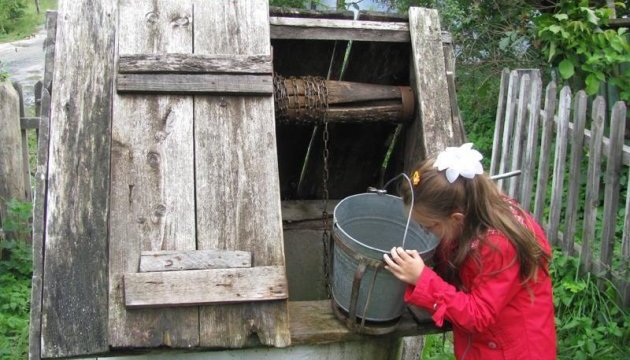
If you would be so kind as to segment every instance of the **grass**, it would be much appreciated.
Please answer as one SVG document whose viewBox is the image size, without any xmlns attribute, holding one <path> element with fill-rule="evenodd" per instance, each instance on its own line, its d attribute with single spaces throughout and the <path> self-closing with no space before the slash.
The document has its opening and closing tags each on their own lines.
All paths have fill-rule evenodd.
<svg viewBox="0 0 630 360">
<path fill-rule="evenodd" d="M 30 0 L 26 2 L 26 7 L 23 14 L 20 17 L 8 20 L 7 21 L 11 22 L 11 29 L 9 32 L 5 33 L 0 32 L 0 43 L 10 42 L 26 38 L 33 35 L 37 30 L 37 28 L 45 22 L 45 18 L 46 10 L 53 10 L 57 8 L 57 0 L 40 0 L 40 12 L 38 15 L 34 0 Z"/>
</svg>

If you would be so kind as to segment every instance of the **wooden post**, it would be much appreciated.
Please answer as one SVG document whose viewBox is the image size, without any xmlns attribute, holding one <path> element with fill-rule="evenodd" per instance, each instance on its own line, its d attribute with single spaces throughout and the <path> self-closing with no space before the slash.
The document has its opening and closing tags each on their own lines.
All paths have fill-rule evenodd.
<svg viewBox="0 0 630 360">
<path fill-rule="evenodd" d="M 550 208 L 549 221 L 547 236 L 551 244 L 556 244 L 558 240 L 558 234 L 561 212 L 563 205 L 563 186 L 565 163 L 568 139 L 569 120 L 571 103 L 571 92 L 570 87 L 566 86 L 561 90 L 560 95 L 557 124 L 555 151 L 554 164 L 554 168 L 552 180 L 552 188 L 551 192 L 552 196 Z"/>
<path fill-rule="evenodd" d="M 536 164 L 534 160 L 538 152 L 538 136 L 540 109 L 542 89 L 542 83 L 540 76 L 532 78 L 532 90 L 529 102 L 529 115 L 527 127 L 527 141 L 526 141 L 522 167 L 522 183 L 520 195 L 520 203 L 524 209 L 531 211 L 532 193 L 532 189 L 534 181 L 534 173 Z"/>
<path fill-rule="evenodd" d="M 510 72 L 508 68 L 502 69 L 500 87 L 498 97 L 497 111 L 495 121 L 495 129 L 494 133 L 490 168 L 488 174 L 494 175 L 498 174 L 500 158 L 501 158 L 502 146 L 502 138 L 506 108 L 506 100 L 507 94 L 506 94 L 510 77 Z"/>
<path fill-rule="evenodd" d="M 586 121 L 586 108 L 587 96 L 584 91 L 580 91 L 575 95 L 573 110 L 573 134 L 570 138 L 571 144 L 571 161 L 569 169 L 569 185 L 565 215 L 565 229 L 563 235 L 563 250 L 572 256 L 574 252 L 574 236 L 576 232 L 577 213 L 579 192 L 582 177 L 581 164 L 584 150 L 583 146 L 584 140 L 584 133 Z"/>
<path fill-rule="evenodd" d="M 12 199 L 25 200 L 25 186 L 23 174 L 22 141 L 20 137 L 20 117 L 19 94 L 10 82 L 2 82 L 0 85 L 0 192 L 0 224 L 6 219 L 7 213 L 6 202 Z"/>
<path fill-rule="evenodd" d="M 591 137 L 588 145 L 589 157 L 587 176 L 587 184 L 584 207 L 584 218 L 581 257 L 581 262 L 584 270 L 590 271 L 592 266 L 592 250 L 591 245 L 595 237 L 595 227 L 599 202 L 599 195 L 601 168 L 602 147 L 604 131 L 604 123 L 606 115 L 606 102 L 602 96 L 598 96 L 595 100 L 592 105 Z"/>
<path fill-rule="evenodd" d="M 549 164 L 552 140 L 554 124 L 554 116 L 557 102 L 556 95 L 556 86 L 555 82 L 550 82 L 547 87 L 545 94 L 545 107 L 541 114 L 542 118 L 542 133 L 540 153 L 536 186 L 536 190 L 534 212 L 534 216 L 542 225 L 543 221 L 543 210 L 545 206 L 545 200 L 549 171 Z"/>
<path fill-rule="evenodd" d="M 525 133 L 525 128 L 528 109 L 526 108 L 529 104 L 531 87 L 529 74 L 525 74 L 520 78 L 519 95 L 517 109 L 517 114 L 514 125 L 514 134 L 511 140 L 512 145 L 512 149 L 510 165 L 510 171 L 521 170 L 523 150 L 524 138 L 527 133 Z M 520 202 L 523 200 L 517 197 L 517 189 L 519 189 L 520 179 L 520 175 L 507 180 L 509 196 Z"/>
<path fill-rule="evenodd" d="M 37 165 L 34 184 L 32 246 L 33 244 L 33 274 L 31 292 L 31 304 L 29 330 L 29 360 L 39 360 L 41 356 L 41 344 L 42 296 L 44 271 L 44 243 L 45 225 L 47 182 L 49 152 L 49 135 L 51 99 L 49 89 L 44 84 L 51 83 L 52 72 L 50 68 L 54 67 L 54 46 L 45 46 L 44 79 L 40 83 L 39 105 L 36 114 L 40 116 L 40 123 L 38 129 Z M 46 12 L 47 44 L 53 43 L 56 35 L 57 12 Z"/>
<path fill-rule="evenodd" d="M 514 120 L 516 113 L 517 101 L 517 97 L 519 86 L 519 75 L 517 70 L 512 70 L 509 79 L 506 103 L 505 116 L 502 134 L 503 136 L 501 148 L 501 154 L 498 173 L 500 174 L 508 171 L 509 167 L 508 160 L 512 151 L 512 139 Z M 498 180 L 497 183 L 499 188 L 505 191 L 504 182 L 503 180 Z"/>
<path fill-rule="evenodd" d="M 29 163 L 28 142 L 27 129 L 21 128 L 21 147 L 22 163 L 23 165 L 21 171 L 24 181 L 24 188 L 25 192 L 24 197 L 25 200 L 30 202 L 32 199 L 32 191 L 30 181 L 30 168 Z M 13 86 L 14 86 L 19 96 L 19 113 L 20 119 L 24 118 L 25 116 L 24 97 L 22 87 L 18 82 L 13 82 Z"/>
<path fill-rule="evenodd" d="M 439 18 L 436 10 L 413 7 L 409 9 L 409 23 L 412 47 L 413 72 L 412 77 L 416 83 L 412 85 L 415 91 L 417 108 L 415 121 L 410 125 L 407 131 L 405 158 L 405 169 L 410 170 L 417 161 L 436 154 L 448 146 L 459 145 L 458 141 L 459 127 L 455 127 L 453 123 L 451 106 L 449 100 L 448 86 L 445 61 L 441 38 L 441 32 Z"/>
<path fill-rule="evenodd" d="M 601 237 L 601 264 L 609 267 L 612 263 L 616 226 L 617 212 L 620 188 L 620 175 L 623 151 L 620 151 L 624 144 L 624 134 L 626 118 L 626 105 L 622 102 L 617 102 L 614 106 L 611 114 L 610 133 L 610 144 L 606 171 L 605 176 L 605 193 L 603 214 L 604 224 Z M 610 278 L 610 269 L 606 269 L 606 276 Z"/>
<path fill-rule="evenodd" d="M 114 66 L 114 40 L 117 2 L 106 0 L 60 1 L 55 52 L 50 127 L 50 145 L 46 210 L 45 246 L 41 349 L 41 357 L 72 357 L 109 351 L 107 322 L 108 308 L 108 280 L 107 246 L 109 200 L 111 115 Z"/>
</svg>

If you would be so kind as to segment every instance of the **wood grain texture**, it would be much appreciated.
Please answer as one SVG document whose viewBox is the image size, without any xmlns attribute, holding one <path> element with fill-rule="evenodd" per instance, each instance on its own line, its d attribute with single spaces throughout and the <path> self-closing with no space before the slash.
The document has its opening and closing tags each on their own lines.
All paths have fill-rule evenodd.
<svg viewBox="0 0 630 360">
<path fill-rule="evenodd" d="M 214 269 L 251 267 L 252 254 L 250 252 L 240 251 L 199 250 L 175 251 L 170 251 L 145 251 L 141 252 L 139 271 L 144 272 L 172 271 L 189 270 Z"/>
<path fill-rule="evenodd" d="M 625 306 L 630 306 L 630 281 L 627 279 L 630 279 L 630 193 L 628 193 L 626 198 L 624 222 L 621 249 L 621 278 L 626 280 L 622 280 L 622 286 L 619 287 L 621 294 L 621 298 Z M 630 186 L 626 187 L 630 189 Z M 630 178 L 628 182 L 630 183 Z"/>
<path fill-rule="evenodd" d="M 510 76 L 510 70 L 506 68 L 502 70 L 500 86 L 498 97 L 497 111 L 495 121 L 495 126 L 491 158 L 491 165 L 488 174 L 494 175 L 498 174 L 500 158 L 502 149 L 502 138 L 506 107 L 507 92 Z"/>
<path fill-rule="evenodd" d="M 47 11 L 46 16 L 46 36 L 44 50 L 45 54 L 44 77 L 41 83 L 39 99 L 39 110 L 35 112 L 40 115 L 40 124 L 38 129 L 37 146 L 37 161 L 34 188 L 32 245 L 33 243 L 33 276 L 31 288 L 31 305 L 29 327 L 29 360 L 36 360 L 41 359 L 41 344 L 42 300 L 44 269 L 44 244 L 46 205 L 49 151 L 51 98 L 49 90 L 51 87 L 44 84 L 51 84 L 53 74 L 56 31 L 57 27 L 57 12 Z"/>
<path fill-rule="evenodd" d="M 581 165 L 584 152 L 584 137 L 583 135 L 586 123 L 586 116 L 587 96 L 584 91 L 580 91 L 575 95 L 573 107 L 573 132 L 570 139 L 571 145 L 571 152 L 569 168 L 569 180 L 564 224 L 563 249 L 572 256 L 573 255 L 577 219 L 578 215 L 579 191 L 582 185 L 582 172 Z"/>
<path fill-rule="evenodd" d="M 289 309 L 291 320 L 291 334 L 294 345 L 305 344 L 323 344 L 337 342 L 355 341 L 361 339 L 366 338 L 366 336 L 357 334 L 348 329 L 343 322 L 339 321 L 335 316 L 332 310 L 330 300 L 321 300 L 319 301 L 293 301 L 289 302 Z M 410 312 L 405 311 L 402 316 L 402 320 L 396 331 L 390 334 L 378 337 L 380 338 L 409 336 L 442 332 L 445 330 L 437 328 L 431 319 L 429 314 L 425 312 L 417 312 L 417 322 L 413 318 Z"/>
<path fill-rule="evenodd" d="M 196 249 L 193 146 L 193 102 L 192 97 L 158 95 L 126 95 L 114 94 L 114 111 L 113 116 L 109 263 L 110 267 L 109 310 L 110 345 L 115 348 L 168 346 L 186 348 L 199 346 L 198 309 L 186 308 L 164 310 L 150 309 L 125 309 L 123 290 L 123 274 L 138 271 L 141 251 L 176 250 L 192 250 Z M 193 53 L 192 2 L 181 1 L 120 0 L 118 42 L 118 54 L 155 53 L 173 52 L 180 53 Z"/>
<path fill-rule="evenodd" d="M 419 132 L 408 131 L 407 142 L 406 163 L 410 164 L 426 157 L 435 155 L 447 146 L 456 145 L 455 129 L 453 124 L 446 75 L 446 69 L 442 44 L 439 18 L 436 10 L 412 7 L 409 12 L 409 20 L 411 36 L 413 65 L 416 101 L 419 117 L 414 121 L 419 122 Z"/>
<path fill-rule="evenodd" d="M 129 273 L 124 275 L 125 305 L 129 308 L 191 306 L 197 305 L 237 303 L 261 301 L 280 300 L 288 298 L 288 289 L 284 266 L 262 266 L 258 267 L 224 269 L 198 270 L 140 273 Z"/>
<path fill-rule="evenodd" d="M 605 100 L 602 96 L 598 96 L 594 101 L 592 105 L 591 128 L 591 137 L 589 143 L 588 150 L 589 158 L 588 163 L 586 193 L 584 208 L 584 216 L 582 242 L 581 263 L 585 270 L 590 271 L 593 263 L 592 252 L 592 244 L 595 238 L 595 227 L 599 203 L 602 150 L 602 142 L 604 134 L 606 111 L 606 104 Z"/>
<path fill-rule="evenodd" d="M 528 111 L 527 107 L 529 103 L 531 90 L 529 74 L 524 74 L 520 79 L 519 97 L 517 107 L 517 113 L 514 124 L 514 131 L 511 143 L 512 143 L 512 148 L 510 165 L 509 170 L 511 171 L 522 170 L 523 145 L 527 134 L 525 131 L 526 121 Z M 516 199 L 519 203 L 523 200 L 517 196 L 517 191 L 520 187 L 520 176 L 516 176 L 506 180 L 509 196 Z"/>
<path fill-rule="evenodd" d="M 538 151 L 539 120 L 542 91 L 542 82 L 540 77 L 535 77 L 532 81 L 531 90 L 532 88 L 529 104 L 529 113 L 526 132 L 527 136 L 524 153 L 521 179 L 522 179 L 521 191 L 520 192 L 521 206 L 528 211 L 532 211 L 531 207 L 532 197 L 532 190 L 535 179 L 534 177 L 536 168 L 535 157 L 539 156 Z"/>
<path fill-rule="evenodd" d="M 39 124 L 40 118 L 38 117 L 22 117 L 20 120 L 20 128 L 24 130 L 33 129 L 37 129 L 39 128 Z"/>
<path fill-rule="evenodd" d="M 407 43 L 410 41 L 409 28 L 409 24 L 401 22 L 386 22 L 354 20 L 334 19 L 319 19 L 287 17 L 275 17 L 271 16 L 269 20 L 271 26 L 270 35 L 272 39 L 293 39 L 316 40 L 347 40 L 381 42 L 403 42 Z"/>
<path fill-rule="evenodd" d="M 29 166 L 28 141 L 27 134 L 27 130 L 21 126 L 22 124 L 21 119 L 25 117 L 24 96 L 22 86 L 17 81 L 12 83 L 18 94 L 19 100 L 19 115 L 18 119 L 20 127 L 21 145 L 22 167 L 20 170 L 21 175 L 23 178 L 24 190 L 24 194 L 19 197 L 29 202 L 32 202 L 32 192 L 30 180 L 31 178 Z M 30 238 L 27 240 L 30 242 Z"/>
<path fill-rule="evenodd" d="M 519 75 L 517 70 L 512 70 L 509 77 L 506 103 L 504 123 L 502 133 L 501 155 L 498 170 L 498 174 L 506 173 L 510 169 L 509 162 L 510 156 L 512 152 L 512 138 L 518 100 L 519 82 Z M 498 180 L 497 183 L 498 187 L 504 191 L 506 191 L 505 182 L 502 180 Z"/>
<path fill-rule="evenodd" d="M 108 271 L 107 244 L 109 201 L 111 115 L 114 68 L 114 49 L 117 2 L 80 0 L 60 2 L 56 36 L 51 107 L 44 264 L 41 357 L 66 357 L 104 352 L 108 350 L 107 303 Z"/>
<path fill-rule="evenodd" d="M 118 63 L 118 73 L 234 73 L 257 74 L 271 74 L 273 71 L 273 66 L 270 55 L 221 55 L 207 56 L 195 54 L 188 54 L 169 53 L 165 54 L 136 54 L 120 55 Z"/>
<path fill-rule="evenodd" d="M 31 306 L 29 328 L 29 359 L 41 359 L 41 331 L 43 275 L 44 249 L 44 235 L 46 200 L 46 184 L 48 164 L 49 134 L 50 96 L 47 89 L 43 88 L 41 98 L 42 102 L 37 151 L 37 162 L 34 186 L 33 215 L 32 225 L 33 265 L 33 274 L 31 290 Z"/>
<path fill-rule="evenodd" d="M 117 91 L 120 93 L 157 93 L 180 94 L 196 94 L 211 93 L 231 95 L 271 95 L 273 92 L 273 79 L 271 75 L 244 75 L 238 74 L 234 75 L 200 74 L 119 74 L 117 78 Z"/>
<path fill-rule="evenodd" d="M 545 206 L 545 199 L 547 188 L 551 148 L 553 137 L 554 120 L 553 119 L 555 112 L 557 100 L 557 91 L 555 82 L 550 82 L 546 88 L 545 95 L 545 103 L 541 121 L 542 127 L 541 143 L 538 170 L 536 188 L 534 210 L 534 218 L 542 224 L 543 222 L 543 210 Z"/>
<path fill-rule="evenodd" d="M 20 127 L 19 96 L 13 85 L 9 82 L 2 82 L 0 85 L 0 145 L 0 187 L 0 225 L 7 215 L 6 202 L 11 199 L 25 200 L 25 186 L 24 179 L 22 175 L 23 168 L 22 147 L 22 143 Z"/>
<path fill-rule="evenodd" d="M 622 160 L 622 152 L 618 150 L 623 146 L 626 120 L 626 104 L 620 101 L 614 104 L 611 114 L 610 131 L 610 150 L 607 155 L 608 160 L 606 166 L 606 170 L 604 180 L 605 183 L 603 213 L 604 225 L 602 230 L 600 259 L 601 263 L 610 267 L 612 263 L 616 226 L 617 213 L 620 193 L 620 180 Z M 606 276 L 610 277 L 610 271 L 606 270 Z"/>
<path fill-rule="evenodd" d="M 555 146 L 555 151 L 552 180 L 551 200 L 547 233 L 547 236 L 551 244 L 557 244 L 558 240 L 558 234 L 560 223 L 560 217 L 563 206 L 564 171 L 566 164 L 566 158 L 568 143 L 569 120 L 571 103 L 571 92 L 570 87 L 566 86 L 561 89 L 557 117 L 557 124 Z"/>
<path fill-rule="evenodd" d="M 250 97 L 195 96 L 195 152 L 198 249 L 246 250 L 254 253 L 253 266 L 284 266 L 284 257 L 273 101 L 272 96 Z M 251 55 L 270 54 L 268 3 L 264 0 L 195 2 L 195 53 L 210 56 L 217 54 Z M 251 335 L 256 334 L 262 344 L 282 347 L 290 345 L 289 321 L 286 300 L 251 304 L 235 304 L 200 308 L 200 329 L 201 345 L 212 347 L 242 347 Z"/>
</svg>

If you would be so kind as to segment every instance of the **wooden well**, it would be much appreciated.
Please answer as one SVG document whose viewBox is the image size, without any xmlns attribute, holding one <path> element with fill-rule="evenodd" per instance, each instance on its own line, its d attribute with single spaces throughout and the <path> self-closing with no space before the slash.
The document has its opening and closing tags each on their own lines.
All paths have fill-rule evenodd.
<svg viewBox="0 0 630 360">
<path fill-rule="evenodd" d="M 360 355 L 354 349 L 379 345 L 370 356 L 383 357 L 399 347 L 400 337 L 438 331 L 425 313 L 417 323 L 407 312 L 397 332 L 377 340 L 352 333 L 334 317 L 325 290 L 322 205 L 324 168 L 321 123 L 274 119 L 273 74 L 291 77 L 315 76 L 334 81 L 412 88 L 415 108 L 407 122 L 384 116 L 375 121 L 328 122 L 328 214 L 337 200 L 380 184 L 445 146 L 461 143 L 463 135 L 455 100 L 452 47 L 448 34 L 441 32 L 436 10 L 411 9 L 409 18 L 360 13 L 358 21 L 350 13 L 270 10 L 265 0 L 202 2 L 191 0 L 60 1 L 59 14 L 48 14 L 49 37 L 45 85 L 51 95 L 42 99 L 42 117 L 51 121 L 39 149 L 34 224 L 34 262 L 30 358 L 55 358 L 159 349 L 210 351 L 268 346 L 281 357 L 296 351 L 318 351 L 334 358 Z"/>
</svg>

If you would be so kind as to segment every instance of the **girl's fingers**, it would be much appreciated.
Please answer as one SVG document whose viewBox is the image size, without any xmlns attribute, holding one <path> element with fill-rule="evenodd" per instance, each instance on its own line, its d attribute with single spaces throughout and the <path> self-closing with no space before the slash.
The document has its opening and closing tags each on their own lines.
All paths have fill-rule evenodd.
<svg viewBox="0 0 630 360">
<path fill-rule="evenodd" d="M 409 260 L 411 258 L 409 254 L 401 247 L 397 247 L 396 250 L 397 253 L 403 261 Z"/>
<path fill-rule="evenodd" d="M 415 258 L 419 258 L 420 256 L 417 250 L 406 250 L 406 254 L 407 252 L 411 257 L 415 259 Z"/>
<path fill-rule="evenodd" d="M 397 271 L 399 268 L 398 264 L 393 261 L 387 254 L 384 254 L 384 260 L 390 269 L 389 270 L 393 271 Z"/>
</svg>

